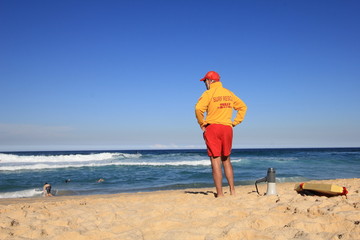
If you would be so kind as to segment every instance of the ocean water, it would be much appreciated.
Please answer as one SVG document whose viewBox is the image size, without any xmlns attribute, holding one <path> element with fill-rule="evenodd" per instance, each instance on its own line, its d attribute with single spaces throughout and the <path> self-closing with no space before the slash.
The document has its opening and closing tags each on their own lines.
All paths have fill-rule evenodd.
<svg viewBox="0 0 360 240">
<path fill-rule="evenodd" d="M 210 162 L 205 150 L 157 150 L 121 151 L 72 151 L 50 152 L 6 152 L 0 153 L 0 198 L 42 197 L 42 187 L 45 182 L 51 183 L 53 195 L 82 195 L 103 194 L 192 188 L 213 187 L 213 183 Z M 236 185 L 251 185 L 258 179 L 266 176 L 267 169 L 271 167 L 276 169 L 276 182 L 299 182 L 317 179 L 360 178 L 360 148 L 326 148 L 324 149 L 234 149 L 231 157 L 233 165 Z M 96 182 L 101 178 L 105 180 L 102 182 Z M 224 178 L 224 187 L 227 182 Z"/>
</svg>

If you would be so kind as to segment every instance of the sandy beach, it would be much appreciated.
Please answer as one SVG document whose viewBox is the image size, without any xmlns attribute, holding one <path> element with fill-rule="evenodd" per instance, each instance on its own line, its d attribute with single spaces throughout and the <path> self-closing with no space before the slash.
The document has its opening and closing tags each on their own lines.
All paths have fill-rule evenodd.
<svg viewBox="0 0 360 240">
<path fill-rule="evenodd" d="M 346 187 L 349 192 L 347 197 L 343 196 L 328 197 L 322 196 L 303 196 L 294 191 L 294 183 L 276 183 L 278 196 L 258 196 L 253 185 L 236 187 L 237 195 L 231 197 L 227 192 L 224 198 L 214 198 L 214 188 L 198 189 L 105 195 L 34 198 L 12 199 L 0 199 L 0 239 L 119 239 L 123 240 L 132 239 L 156 239 L 169 240 L 200 239 L 204 240 L 221 239 L 312 239 L 360 239 L 360 179 L 336 179 L 338 180 L 312 181 L 316 183 L 330 183 Z M 260 184 L 259 189 L 260 193 L 265 193 L 267 184 Z"/>
</svg>

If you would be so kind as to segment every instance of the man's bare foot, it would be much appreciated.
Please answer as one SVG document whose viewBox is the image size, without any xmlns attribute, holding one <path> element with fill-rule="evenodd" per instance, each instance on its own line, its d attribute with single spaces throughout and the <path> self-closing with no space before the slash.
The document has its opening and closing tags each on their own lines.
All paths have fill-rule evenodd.
<svg viewBox="0 0 360 240">
<path fill-rule="evenodd" d="M 219 198 L 224 197 L 224 194 L 220 194 L 216 193 L 214 194 L 216 198 Z"/>
<path fill-rule="evenodd" d="M 236 196 L 236 194 L 235 189 L 230 189 L 230 195 L 232 196 Z"/>
</svg>

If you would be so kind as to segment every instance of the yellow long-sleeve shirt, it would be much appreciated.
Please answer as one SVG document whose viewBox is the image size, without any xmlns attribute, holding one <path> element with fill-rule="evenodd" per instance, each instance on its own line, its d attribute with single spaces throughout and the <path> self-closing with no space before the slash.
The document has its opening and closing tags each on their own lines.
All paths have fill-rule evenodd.
<svg viewBox="0 0 360 240">
<path fill-rule="evenodd" d="M 246 114 L 247 108 L 246 104 L 231 91 L 223 87 L 221 82 L 216 82 L 211 84 L 209 90 L 205 91 L 199 99 L 195 107 L 195 111 L 196 117 L 198 122 L 201 127 L 208 124 L 219 124 L 231 126 L 235 126 L 243 121 Z M 237 111 L 236 117 L 232 120 L 233 109 Z M 204 115 L 207 111 L 206 120 Z"/>
</svg>

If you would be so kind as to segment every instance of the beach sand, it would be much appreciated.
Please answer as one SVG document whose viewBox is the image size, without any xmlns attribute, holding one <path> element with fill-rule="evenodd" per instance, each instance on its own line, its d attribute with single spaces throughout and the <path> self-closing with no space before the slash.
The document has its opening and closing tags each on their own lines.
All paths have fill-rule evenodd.
<svg viewBox="0 0 360 240">
<path fill-rule="evenodd" d="M 259 196 L 256 192 L 254 186 L 236 186 L 237 196 L 230 196 L 226 188 L 225 198 L 214 198 L 214 188 L 202 189 L 194 189 L 140 193 L 132 193 L 108 195 L 80 196 L 16 199 L 0 199 L 0 239 L 64 239 L 68 240 L 83 239 L 112 239 L 125 240 L 132 239 L 193 240 L 231 239 L 235 240 L 244 239 L 313 239 L 360 239 L 360 179 L 338 179 L 315 182 L 336 184 L 347 188 L 350 193 L 346 196 L 327 197 L 321 196 L 303 196 L 294 191 L 294 183 L 276 183 L 278 196 Z M 260 184 L 259 189 L 260 193 L 265 193 L 267 184 Z"/>
</svg>

